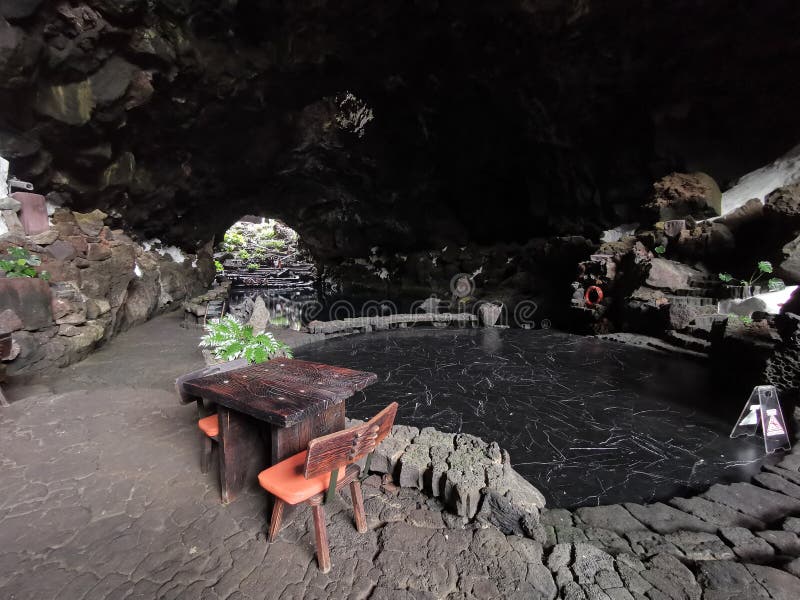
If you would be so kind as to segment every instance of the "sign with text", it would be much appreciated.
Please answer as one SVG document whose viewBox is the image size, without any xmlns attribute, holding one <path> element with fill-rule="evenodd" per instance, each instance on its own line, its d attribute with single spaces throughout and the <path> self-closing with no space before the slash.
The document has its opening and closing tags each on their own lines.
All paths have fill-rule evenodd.
<svg viewBox="0 0 800 600">
<path fill-rule="evenodd" d="M 739 418 L 730 435 L 731 439 L 742 436 L 752 436 L 756 434 L 760 424 L 762 430 L 766 452 L 773 453 L 780 449 L 789 450 L 791 446 L 787 429 L 780 405 L 777 391 L 774 386 L 755 386 Z"/>
</svg>

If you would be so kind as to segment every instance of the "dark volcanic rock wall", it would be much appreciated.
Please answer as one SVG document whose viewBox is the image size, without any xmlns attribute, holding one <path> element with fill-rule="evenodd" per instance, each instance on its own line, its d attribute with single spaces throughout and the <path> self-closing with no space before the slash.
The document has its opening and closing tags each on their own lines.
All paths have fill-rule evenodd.
<svg viewBox="0 0 800 600">
<path fill-rule="evenodd" d="M 655 179 L 672 170 L 705 170 L 722 183 L 783 153 L 800 138 L 796 104 L 800 83 L 794 72 L 800 58 L 800 6 L 795 2 L 623 2 L 527 0 L 464 1 L 96 0 L 72 1 L 2 0 L 0 12 L 0 154 L 12 160 L 12 172 L 76 210 L 103 209 L 125 227 L 192 250 L 244 214 L 258 213 L 286 220 L 323 262 L 368 255 L 374 245 L 402 251 L 442 248 L 448 244 L 522 242 L 536 235 L 597 234 L 602 227 L 630 220 Z M 349 89 L 375 113 L 361 136 L 343 128 L 335 98 Z"/>
</svg>

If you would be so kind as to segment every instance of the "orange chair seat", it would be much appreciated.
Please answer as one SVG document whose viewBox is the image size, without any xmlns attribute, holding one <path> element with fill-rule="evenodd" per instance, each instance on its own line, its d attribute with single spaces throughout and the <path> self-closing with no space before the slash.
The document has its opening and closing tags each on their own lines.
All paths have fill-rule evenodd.
<svg viewBox="0 0 800 600">
<path fill-rule="evenodd" d="M 219 433 L 219 424 L 218 415 L 214 414 L 199 420 L 198 422 L 198 426 L 207 436 L 212 437 L 217 437 Z"/>
<path fill-rule="evenodd" d="M 330 473 L 324 473 L 309 479 L 304 478 L 304 473 L 307 451 L 302 451 L 261 472 L 258 477 L 259 483 L 263 488 L 285 502 L 294 505 L 305 501 L 317 494 L 327 490 L 330 480 Z"/>
</svg>

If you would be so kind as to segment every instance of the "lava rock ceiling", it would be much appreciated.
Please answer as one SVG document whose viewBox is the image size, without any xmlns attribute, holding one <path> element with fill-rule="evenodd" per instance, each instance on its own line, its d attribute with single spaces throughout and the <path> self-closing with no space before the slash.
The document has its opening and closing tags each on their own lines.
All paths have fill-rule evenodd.
<svg viewBox="0 0 800 600">
<path fill-rule="evenodd" d="M 536 236 L 583 235 L 596 239 L 601 229 L 634 219 L 654 180 L 673 170 L 703 170 L 722 185 L 785 152 L 800 139 L 795 100 L 800 89 L 795 69 L 800 62 L 800 6 L 795 2 L 600 2 L 595 0 L 409 1 L 154 0 L 2 0 L 0 17 L 0 154 L 12 161 L 12 173 L 75 210 L 103 209 L 129 230 L 191 249 L 217 235 L 244 213 L 278 217 L 297 230 L 316 258 L 323 262 L 366 256 L 375 244 L 400 252 L 462 244 L 522 243 Z M 342 126 L 338 98 L 349 91 L 373 113 L 360 134 Z"/>
</svg>

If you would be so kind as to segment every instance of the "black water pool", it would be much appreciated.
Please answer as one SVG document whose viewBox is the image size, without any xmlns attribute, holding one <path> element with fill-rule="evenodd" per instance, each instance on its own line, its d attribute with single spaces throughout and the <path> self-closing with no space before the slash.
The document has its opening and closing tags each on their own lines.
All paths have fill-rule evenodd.
<svg viewBox="0 0 800 600">
<path fill-rule="evenodd" d="M 717 387 L 702 364 L 629 346 L 557 332 L 504 329 L 433 329 L 413 328 L 329 340 L 300 349 L 296 357 L 376 372 L 379 381 L 348 401 L 347 412 L 352 418 L 367 418 L 392 401 L 400 402 L 399 423 L 421 427 L 432 426 L 444 431 L 471 433 L 507 449 L 517 470 L 544 493 L 550 506 L 571 507 L 629 501 L 655 501 L 704 489 L 714 482 L 745 480 L 758 471 L 765 451 L 759 438 L 730 440 L 728 433 L 749 393 L 743 390 L 741 398 L 717 399 Z"/>
</svg>

